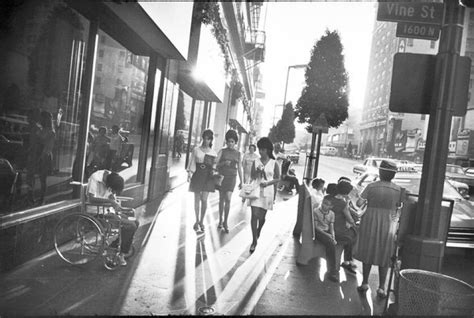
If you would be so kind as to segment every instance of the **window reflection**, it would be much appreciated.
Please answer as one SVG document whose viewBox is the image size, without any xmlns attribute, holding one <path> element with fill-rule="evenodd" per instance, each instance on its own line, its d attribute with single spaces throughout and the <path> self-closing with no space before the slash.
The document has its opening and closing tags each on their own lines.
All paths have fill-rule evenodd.
<svg viewBox="0 0 474 318">
<path fill-rule="evenodd" d="M 100 30 L 93 94 L 93 103 L 90 124 L 89 144 L 87 153 L 86 176 L 99 169 L 107 169 L 118 172 L 124 177 L 126 184 L 137 182 L 138 164 L 143 125 L 144 107 L 148 69 L 149 65 L 149 57 L 135 55 L 104 32 Z"/>
<path fill-rule="evenodd" d="M 89 29 L 89 22 L 77 12 L 69 7 L 62 1 L 23 1 L 11 11 L 11 24 L 7 24 L 8 32 L 0 33 L 0 58 L 2 62 L 0 68 L 0 175 L 0 213 L 4 214 L 72 198 L 72 188 L 69 184 L 71 178 L 77 148 L 79 125 L 79 115 L 83 91 L 81 85 L 84 69 L 86 45 Z"/>
<path fill-rule="evenodd" d="M 181 90 L 179 90 L 176 111 L 173 133 L 170 139 L 170 145 L 174 145 L 170 151 L 168 157 L 169 162 L 168 165 L 170 168 L 170 176 L 175 176 L 183 172 L 185 168 L 186 154 L 188 150 L 188 140 L 189 134 L 192 104 L 192 98 Z"/>
</svg>

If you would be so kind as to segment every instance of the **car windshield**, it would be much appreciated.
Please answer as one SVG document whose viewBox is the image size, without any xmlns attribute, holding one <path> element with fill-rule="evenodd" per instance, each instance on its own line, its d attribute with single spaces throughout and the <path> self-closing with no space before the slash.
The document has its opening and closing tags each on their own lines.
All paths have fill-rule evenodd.
<svg viewBox="0 0 474 318">
<path fill-rule="evenodd" d="M 464 172 L 462 168 L 461 167 L 453 166 L 446 166 L 446 172 L 453 173 L 464 174 Z"/>
<path fill-rule="evenodd" d="M 410 193 L 418 195 L 419 193 L 420 181 L 422 180 L 419 178 L 411 178 L 396 177 L 392 181 L 398 185 L 407 189 Z M 457 200 L 462 198 L 458 191 L 451 185 L 445 181 L 443 191 L 443 197 L 447 199 Z"/>
</svg>

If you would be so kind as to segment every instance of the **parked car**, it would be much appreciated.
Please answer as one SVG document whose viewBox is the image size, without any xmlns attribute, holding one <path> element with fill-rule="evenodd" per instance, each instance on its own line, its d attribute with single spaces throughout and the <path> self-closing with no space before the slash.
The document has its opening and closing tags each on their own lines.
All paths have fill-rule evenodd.
<svg viewBox="0 0 474 318">
<path fill-rule="evenodd" d="M 449 182 L 445 180 L 443 191 L 443 198 L 453 200 L 454 204 L 448 236 L 446 245 L 451 247 L 474 248 L 474 206 L 472 202 L 465 199 L 458 192 Z M 419 195 L 419 190 L 421 178 L 421 173 L 415 171 L 408 173 L 397 173 L 395 177 L 392 181 L 400 186 L 404 187 L 408 192 L 415 195 Z M 378 172 L 367 172 L 356 178 L 353 182 L 355 188 L 360 192 L 370 183 L 379 180 Z"/>
<path fill-rule="evenodd" d="M 417 164 L 413 162 L 407 160 L 403 160 L 387 158 L 370 157 L 366 159 L 363 163 L 354 165 L 353 171 L 356 175 L 360 175 L 366 172 L 371 172 L 378 173 L 378 169 L 380 164 L 382 160 L 389 160 L 395 162 L 397 165 L 397 169 L 400 173 L 404 171 L 409 172 L 417 170 Z"/>
<path fill-rule="evenodd" d="M 471 176 L 473 176 L 474 178 L 474 167 L 469 167 L 471 168 L 467 168 L 464 170 L 466 175 Z"/>
<path fill-rule="evenodd" d="M 289 145 L 285 145 L 284 152 L 285 157 L 293 163 L 297 164 L 299 162 L 299 158 L 300 154 L 299 149 L 296 145 L 292 144 L 287 144 Z"/>
<path fill-rule="evenodd" d="M 321 146 L 320 149 L 320 153 L 321 155 L 330 156 L 336 156 L 338 152 L 337 153 L 337 149 L 335 147 L 331 147 Z"/>
<path fill-rule="evenodd" d="M 466 174 L 466 171 L 460 166 L 459 165 L 447 164 L 446 167 L 446 176 L 448 179 L 464 183 L 468 185 L 469 187 L 470 193 L 474 193 L 474 175 L 470 175 Z"/>
</svg>

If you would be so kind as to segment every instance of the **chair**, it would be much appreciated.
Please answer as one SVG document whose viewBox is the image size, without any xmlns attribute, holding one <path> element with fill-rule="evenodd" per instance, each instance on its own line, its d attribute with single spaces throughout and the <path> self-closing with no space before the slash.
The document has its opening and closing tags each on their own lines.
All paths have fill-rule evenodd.
<svg viewBox="0 0 474 318">
<path fill-rule="evenodd" d="M 300 195 L 304 195 L 303 212 L 302 229 L 302 244 L 297 256 L 296 263 L 300 265 L 307 265 L 311 259 L 317 257 L 321 257 L 325 258 L 326 256 L 325 246 L 321 243 L 317 241 L 313 240 L 314 235 L 313 232 L 313 219 L 311 205 L 311 198 L 308 186 L 304 184 L 302 187 L 304 194 L 301 193 Z M 339 270 L 340 266 L 343 249 L 342 245 L 336 244 L 336 262 L 337 270 Z"/>
</svg>

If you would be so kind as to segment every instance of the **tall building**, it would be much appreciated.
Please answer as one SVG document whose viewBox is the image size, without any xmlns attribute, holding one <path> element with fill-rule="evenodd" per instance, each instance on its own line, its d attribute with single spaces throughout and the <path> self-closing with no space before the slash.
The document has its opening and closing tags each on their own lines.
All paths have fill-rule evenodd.
<svg viewBox="0 0 474 318">
<path fill-rule="evenodd" d="M 360 133 L 359 154 L 409 159 L 417 161 L 421 161 L 423 157 L 429 119 L 429 115 L 401 113 L 394 113 L 389 110 L 389 105 L 393 63 L 393 56 L 398 52 L 436 55 L 438 51 L 438 41 L 395 37 L 397 23 L 389 22 L 375 21 L 369 65 L 368 77 L 363 109 Z M 474 156 L 474 129 L 474 101 L 469 98 L 466 117 L 453 117 L 448 155 L 448 162 L 458 163 L 466 166 L 472 163 Z M 474 15 L 466 8 L 461 55 L 474 57 Z M 472 94 L 472 81 L 474 73 L 471 69 L 471 79 L 469 87 L 469 97 Z"/>
</svg>

